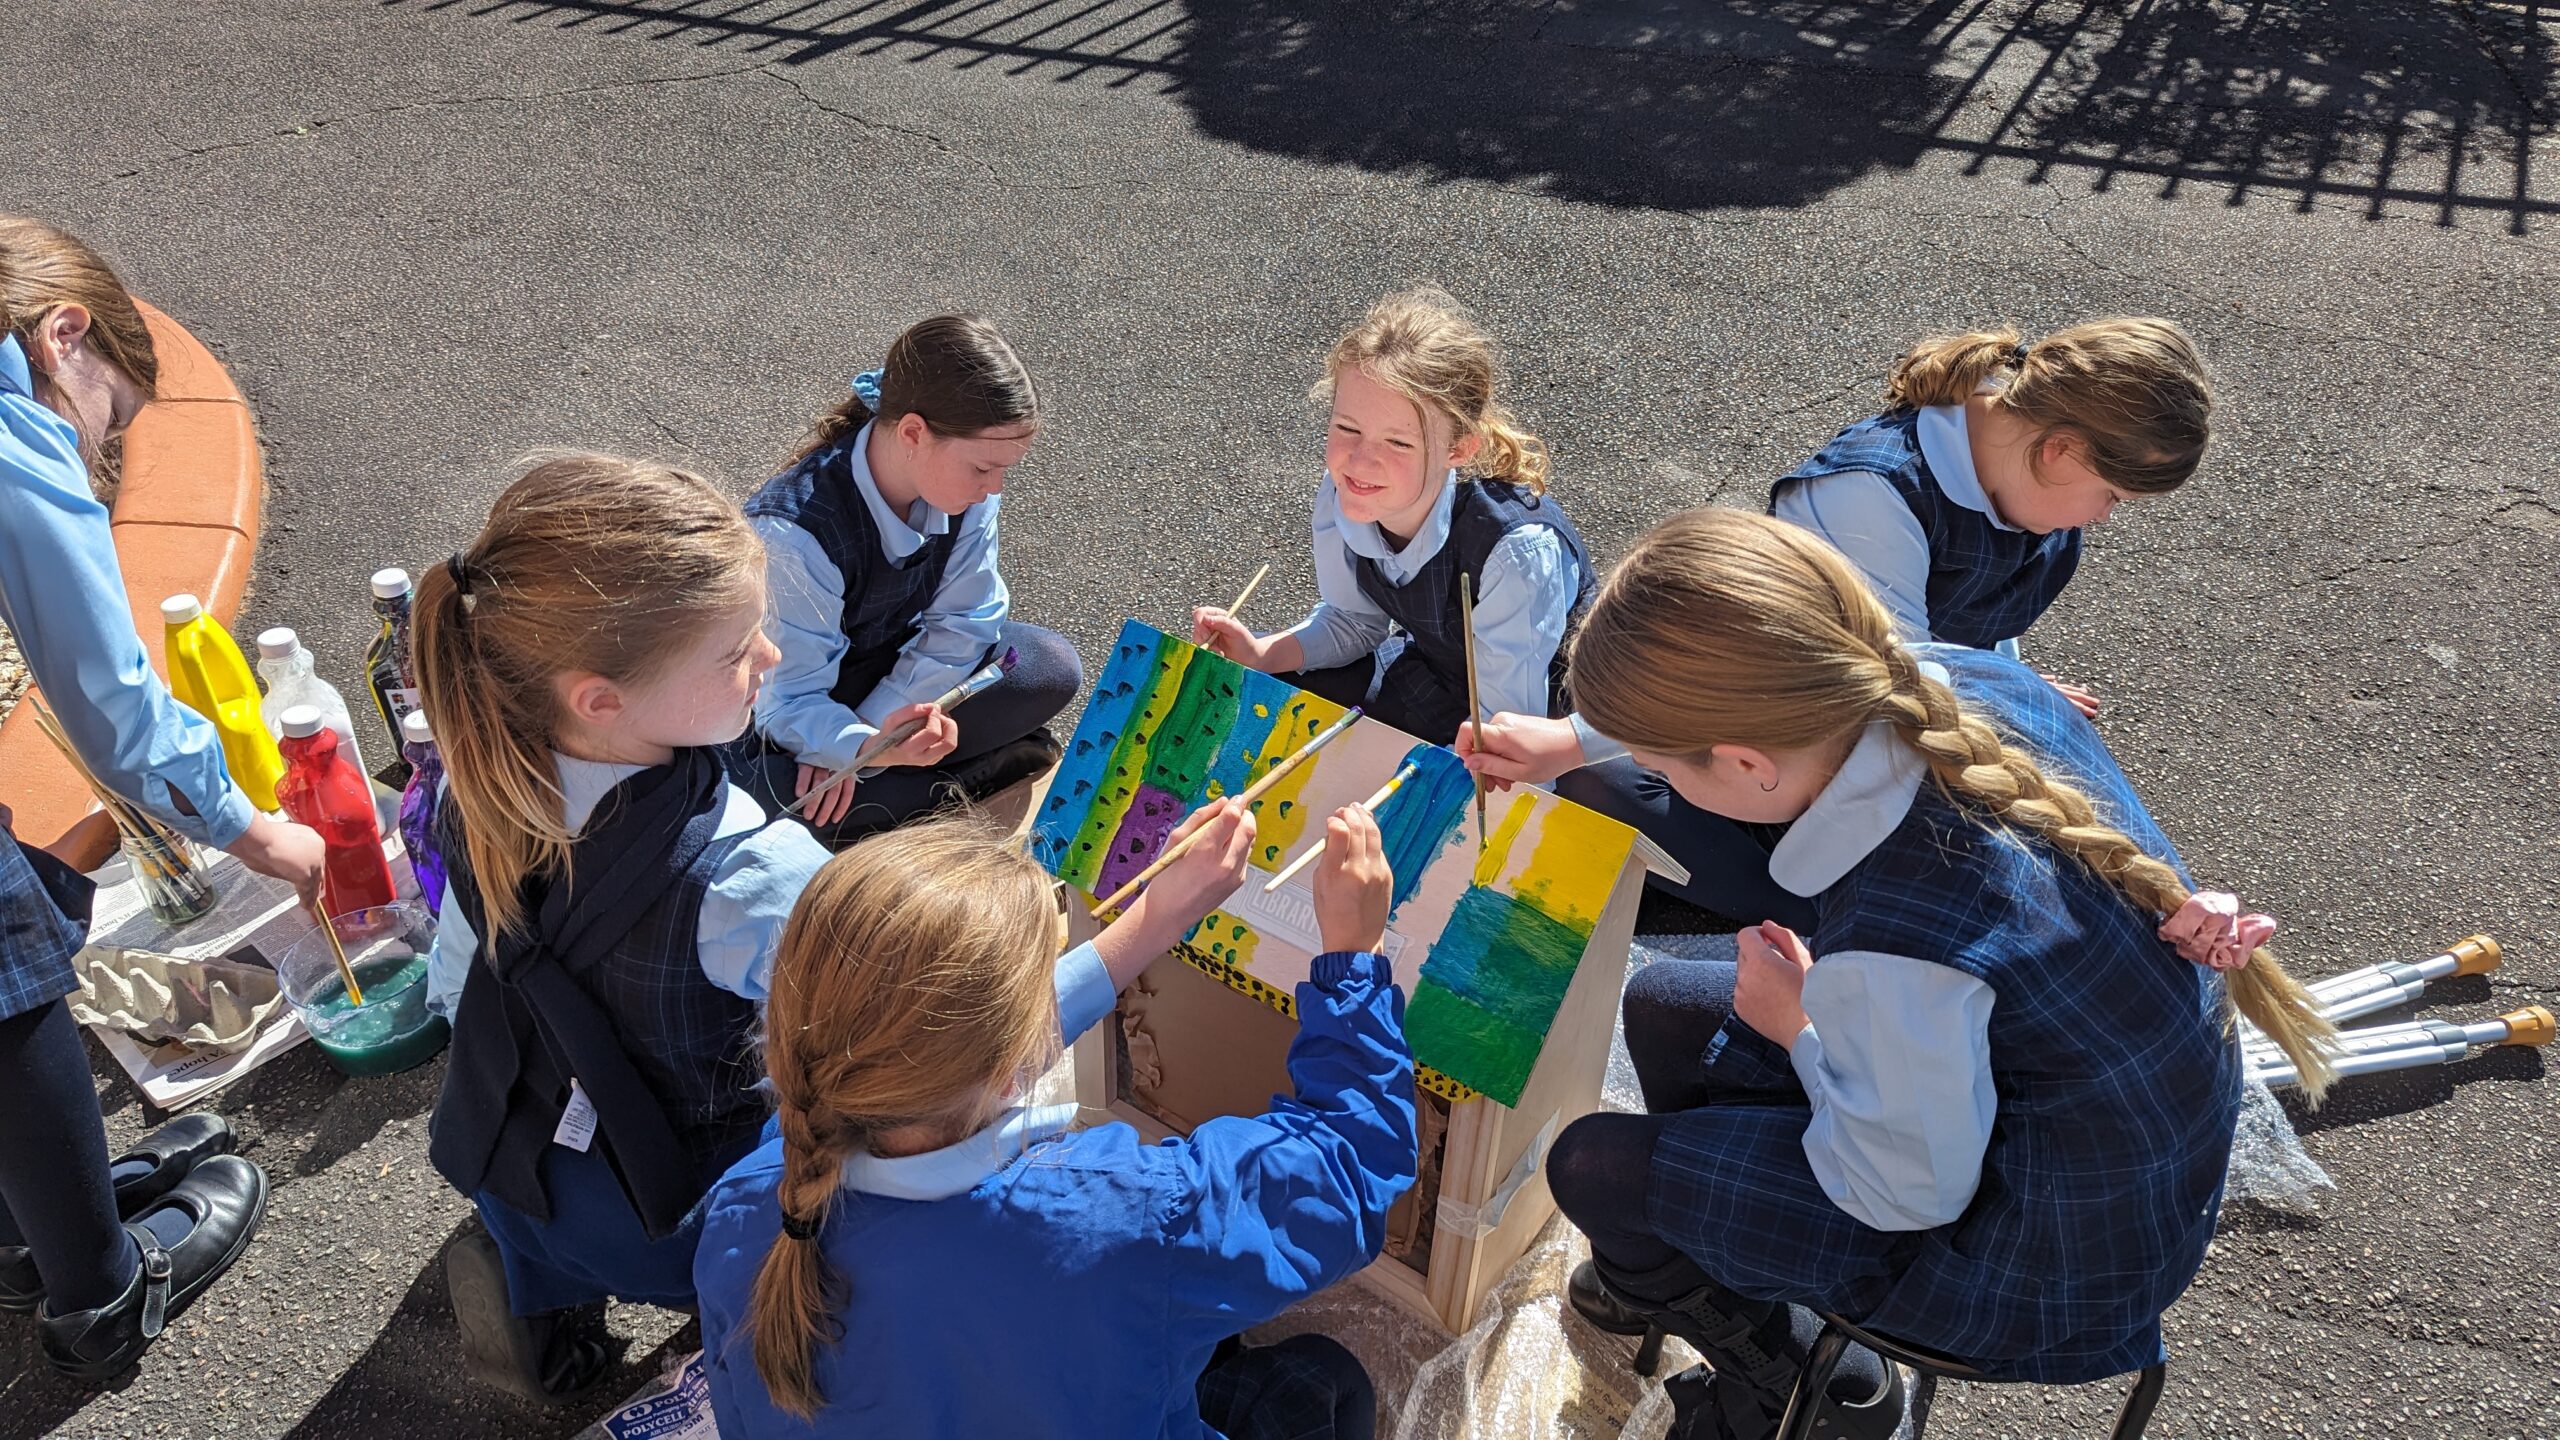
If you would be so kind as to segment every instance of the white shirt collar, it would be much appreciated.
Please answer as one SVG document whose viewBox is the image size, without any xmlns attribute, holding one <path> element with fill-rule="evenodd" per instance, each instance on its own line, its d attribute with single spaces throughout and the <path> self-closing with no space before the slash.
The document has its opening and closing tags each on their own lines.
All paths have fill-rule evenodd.
<svg viewBox="0 0 2560 1440">
<path fill-rule="evenodd" d="M 1891 722 L 1875 721 L 1866 728 L 1835 775 L 1802 816 L 1792 823 L 1772 852 L 1769 867 L 1772 879 L 1790 893 L 1809 898 L 1827 890 L 1861 862 L 1903 822 L 1928 768 L 1925 759 L 1901 739 Z M 1924 660 L 1919 670 L 1942 684 L 1950 679 L 1946 668 Z"/>
<path fill-rule="evenodd" d="M 919 496 L 903 517 L 894 512 L 882 496 L 867 457 L 868 441 L 875 426 L 867 422 L 850 442 L 849 464 L 857 489 L 873 519 L 885 556 L 893 562 L 901 562 L 920 548 L 927 536 L 943 534 L 952 528 L 952 517 L 936 509 Z"/>
<path fill-rule="evenodd" d="M 1342 541 L 1354 554 L 1378 563 L 1392 583 L 1403 585 L 1438 553 L 1448 539 L 1460 475 L 1454 467 L 1447 473 L 1436 500 L 1414 537 L 1399 551 L 1374 522 L 1352 522 L 1341 513 L 1336 484 L 1329 471 L 1324 478 L 1322 501 L 1331 508 Z"/>
<path fill-rule="evenodd" d="M 965 1193 L 1021 1158 L 1032 1146 L 1061 1136 L 1071 1127 L 1079 1109 L 1073 1103 L 1040 1107 L 1015 1107 L 1006 1111 L 993 1124 L 950 1146 L 909 1156 L 885 1157 L 859 1152 L 842 1163 L 841 1185 L 860 1192 L 911 1201 L 934 1201 Z"/>
<path fill-rule="evenodd" d="M 1916 428 L 1919 448 L 1942 493 L 1955 503 L 1986 516 L 1996 528 L 2011 532 L 2020 528 L 2004 521 L 1988 498 L 1972 460 L 1965 406 L 1927 406 L 1920 410 Z"/>
</svg>

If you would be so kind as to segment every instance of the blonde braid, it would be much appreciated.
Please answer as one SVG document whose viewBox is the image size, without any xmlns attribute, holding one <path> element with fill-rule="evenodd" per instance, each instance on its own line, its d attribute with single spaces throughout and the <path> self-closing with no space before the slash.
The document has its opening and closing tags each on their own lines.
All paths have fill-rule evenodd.
<svg viewBox="0 0 2560 1440">
<path fill-rule="evenodd" d="M 2008 746 L 1990 724 L 1964 710 L 1951 688 L 1922 672 L 1910 654 L 1886 640 L 1881 652 L 1895 684 L 1882 713 L 1927 762 L 1933 781 L 1951 803 L 2041 839 L 2057 852 L 2077 860 L 2142 910 L 2168 917 L 2185 904 L 2192 893 L 2174 868 L 2145 852 L 2121 830 L 2104 822 L 2081 789 L 2049 775 L 2025 749 Z M 2297 1067 L 2304 1096 L 2316 1107 L 2334 1076 L 2330 1053 L 2336 1027 L 2320 1015 L 2317 1002 L 2268 949 L 2260 947 L 2243 968 L 2226 974 L 2226 991 L 2233 1007 L 2278 1044 Z"/>
</svg>

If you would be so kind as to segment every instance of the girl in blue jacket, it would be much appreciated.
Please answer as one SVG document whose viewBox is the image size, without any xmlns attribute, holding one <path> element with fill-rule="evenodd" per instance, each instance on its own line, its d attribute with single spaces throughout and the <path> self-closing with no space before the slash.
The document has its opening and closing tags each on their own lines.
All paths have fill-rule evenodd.
<svg viewBox="0 0 2560 1440">
<path fill-rule="evenodd" d="M 1358 1361 L 1320 1336 L 1246 1350 L 1232 1339 L 1376 1258 L 1389 1205 L 1413 1182 L 1416 1159 L 1413 1065 L 1381 940 L 1392 886 L 1375 825 L 1355 806 L 1332 817 L 1315 893 L 1325 952 L 1296 994 L 1301 1027 L 1288 1061 L 1296 1092 L 1262 1116 L 1212 1119 L 1181 1140 L 1149 1146 L 1125 1123 L 1070 1133 L 1075 1107 L 1026 1108 L 1021 1094 L 1076 1034 L 1110 1013 L 1114 991 L 1243 879 L 1252 824 L 1230 800 L 1207 815 L 1224 833 L 1163 874 L 1140 900 L 1163 914 L 1131 914 L 1060 964 L 1053 884 L 1016 842 L 962 821 L 923 824 L 864 841 L 823 869 L 793 915 L 773 977 L 765 1055 L 778 1115 L 765 1144 L 734 1166 L 713 1192 L 695 1269 L 713 1404 L 727 1440 L 834 1435 L 1065 1437 L 1368 1437 L 1375 1403 Z"/>
</svg>

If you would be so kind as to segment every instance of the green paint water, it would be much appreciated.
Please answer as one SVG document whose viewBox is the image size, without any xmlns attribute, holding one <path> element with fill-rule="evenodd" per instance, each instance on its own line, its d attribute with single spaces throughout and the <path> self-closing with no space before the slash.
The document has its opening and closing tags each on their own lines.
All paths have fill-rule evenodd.
<svg viewBox="0 0 2560 1440">
<path fill-rule="evenodd" d="M 352 1006 L 342 983 L 332 977 L 298 1013 L 315 1041 L 341 1071 L 352 1076 L 384 1075 L 409 1069 L 433 1057 L 450 1039 L 447 1023 L 426 1009 L 426 960 L 423 955 L 407 954 L 362 960 L 353 965 L 365 1004 Z"/>
</svg>

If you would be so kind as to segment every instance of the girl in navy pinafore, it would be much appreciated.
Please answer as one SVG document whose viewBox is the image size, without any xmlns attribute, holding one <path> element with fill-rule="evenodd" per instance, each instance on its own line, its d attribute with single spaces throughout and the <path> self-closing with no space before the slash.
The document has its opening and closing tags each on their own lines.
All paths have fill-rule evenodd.
<svg viewBox="0 0 2560 1440">
<path fill-rule="evenodd" d="M 1767 872 L 1813 912 L 1804 939 L 1774 923 L 1743 932 L 1741 966 L 1658 961 L 1629 986 L 1626 1032 L 1651 1114 L 1588 1117 L 1559 1136 L 1547 1168 L 1559 1205 L 1593 1240 L 1594 1267 L 1575 1278 L 1574 1302 L 1601 1325 L 1689 1336 L 1714 1361 L 1714 1382 L 1687 1384 L 1685 1434 L 1747 1440 L 1774 1427 L 1817 1312 L 1829 1312 L 2002 1377 L 2069 1384 L 2143 1367 L 2161 1355 L 2160 1316 L 2194 1277 L 2212 1233 L 2242 1078 L 2227 1019 L 2230 1003 L 2318 1067 L 2309 1001 L 2266 951 L 2215 952 L 2209 969 L 2161 938 L 2164 921 L 2199 909 L 2181 865 L 2086 719 L 2035 673 L 1993 652 L 1947 645 L 1904 646 L 1853 571 L 1797 527 L 1732 511 L 1696 511 L 1658 526 L 1604 588 L 1574 652 L 1576 695 L 1588 728 L 1617 739 L 1703 807 L 1778 830 Z M 1887 1435 L 1899 1418 L 1899 1384 L 1871 1360 L 1836 1381 L 1824 1422 L 1833 1435 Z"/>
<path fill-rule="evenodd" d="M 1302 622 L 1284 631 L 1259 636 L 1220 607 L 1195 610 L 1193 641 L 1432 742 L 1447 743 L 1470 716 L 1464 585 L 1471 588 L 1478 696 L 1486 715 L 1501 711 L 1541 715 L 1563 714 L 1564 646 L 1597 584 L 1580 534 L 1546 490 L 1546 451 L 1499 403 L 1500 360 L 1493 342 L 1447 294 L 1426 287 L 1385 297 L 1331 350 L 1318 394 L 1330 402 L 1325 475 L 1315 500 L 1313 550 L 1320 602 Z"/>
<path fill-rule="evenodd" d="M 1926 341 L 1901 357 L 1887 382 L 1884 413 L 1848 426 L 1769 491 L 1770 513 L 1822 535 L 1858 568 L 1906 644 L 1933 641 L 2017 653 L 2016 640 L 2049 608 L 2078 570 L 2085 527 L 2105 519 L 2122 500 L 2174 490 L 2195 472 L 2209 440 L 2211 395 L 2204 368 L 2188 336 L 2164 319 L 2107 319 L 2074 326 L 2029 343 L 2009 329 Z M 1771 918 L 1800 929 L 1813 922 L 1808 907 L 1765 876 L 1770 832 L 1732 823 L 1686 804 L 1653 771 L 1593 755 L 1594 765 L 1562 781 L 1561 793 L 1643 830 L 1689 868 L 1688 884 L 1655 883 L 1741 925 Z M 2099 702 L 2087 690 L 2055 681 L 2072 703 L 2094 717 Z"/>
</svg>

